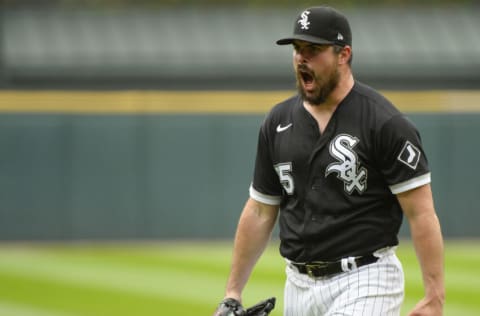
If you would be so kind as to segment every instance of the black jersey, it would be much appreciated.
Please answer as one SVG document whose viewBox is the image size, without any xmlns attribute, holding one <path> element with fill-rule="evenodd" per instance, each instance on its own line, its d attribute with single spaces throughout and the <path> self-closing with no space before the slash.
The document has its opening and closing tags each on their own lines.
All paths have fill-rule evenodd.
<svg viewBox="0 0 480 316">
<path fill-rule="evenodd" d="M 297 95 L 275 106 L 267 116 L 260 129 L 253 182 L 250 188 L 250 197 L 266 204 L 280 205 L 279 223 L 281 244 L 280 251 L 284 257 L 297 262 L 336 260 L 348 256 L 363 255 L 384 247 L 398 245 L 397 235 L 402 221 L 402 212 L 395 195 L 431 182 L 430 174 L 419 134 L 413 124 L 384 97 L 368 86 L 355 82 L 352 89 L 334 112 L 324 132 L 320 134 L 317 122 L 304 107 L 302 98 Z"/>
</svg>

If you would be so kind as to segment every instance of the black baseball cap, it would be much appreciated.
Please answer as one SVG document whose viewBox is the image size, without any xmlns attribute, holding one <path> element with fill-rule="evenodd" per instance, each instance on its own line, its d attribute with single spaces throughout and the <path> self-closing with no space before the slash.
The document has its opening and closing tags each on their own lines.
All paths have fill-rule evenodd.
<svg viewBox="0 0 480 316">
<path fill-rule="evenodd" d="M 283 45 L 292 44 L 294 40 L 301 40 L 316 44 L 333 44 L 341 46 L 347 45 L 352 46 L 352 36 L 349 23 L 345 15 L 333 8 L 325 6 L 318 6 L 309 8 L 300 13 L 295 21 L 293 36 L 281 39 L 276 42 L 279 45 Z"/>
</svg>

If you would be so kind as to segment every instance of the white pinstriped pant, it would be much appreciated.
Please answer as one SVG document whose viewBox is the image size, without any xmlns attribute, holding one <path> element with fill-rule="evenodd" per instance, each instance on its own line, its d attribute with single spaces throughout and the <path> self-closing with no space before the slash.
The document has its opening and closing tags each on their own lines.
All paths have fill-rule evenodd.
<svg viewBox="0 0 480 316">
<path fill-rule="evenodd" d="M 307 275 L 298 273 L 296 269 L 288 264 L 286 270 L 287 278 L 284 296 L 284 316 L 399 316 L 404 294 L 404 276 L 401 264 L 394 252 L 394 248 L 389 248 L 375 253 L 380 258 L 377 262 L 363 266 L 357 269 L 332 276 L 313 279 Z"/>
</svg>

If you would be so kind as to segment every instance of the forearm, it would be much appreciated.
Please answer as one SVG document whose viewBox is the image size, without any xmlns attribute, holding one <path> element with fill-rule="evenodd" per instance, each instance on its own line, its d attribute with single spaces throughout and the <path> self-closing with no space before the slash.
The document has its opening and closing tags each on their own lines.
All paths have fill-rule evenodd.
<svg viewBox="0 0 480 316">
<path fill-rule="evenodd" d="M 412 216 L 409 220 L 412 238 L 417 256 L 421 267 L 425 290 L 425 296 L 427 299 L 438 300 L 443 304 L 445 294 L 444 285 L 444 252 L 443 241 L 439 222 L 435 212 L 427 212 L 416 216 Z"/>
<path fill-rule="evenodd" d="M 226 297 L 231 297 L 240 300 L 242 291 L 246 284 L 255 264 L 263 252 L 270 238 L 271 233 L 275 223 L 277 212 L 276 207 L 262 205 L 250 199 L 246 204 L 239 221 L 235 238 L 232 260 L 231 270 L 226 289 Z"/>
<path fill-rule="evenodd" d="M 431 188 L 429 184 L 401 193 L 397 195 L 398 200 L 409 222 L 412 238 L 419 263 L 421 268 L 425 290 L 425 296 L 414 308 L 409 315 L 413 316 L 422 315 L 441 316 L 443 313 L 443 306 L 445 298 L 444 275 L 444 252 L 440 224 L 436 214 L 433 202 Z"/>
</svg>

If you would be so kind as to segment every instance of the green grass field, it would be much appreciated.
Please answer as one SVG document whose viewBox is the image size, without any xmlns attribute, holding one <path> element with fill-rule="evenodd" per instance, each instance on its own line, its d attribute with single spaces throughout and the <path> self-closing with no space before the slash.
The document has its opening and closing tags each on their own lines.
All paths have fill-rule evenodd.
<svg viewBox="0 0 480 316">
<path fill-rule="evenodd" d="M 230 262 L 231 244 L 226 242 L 174 242 L 170 243 L 81 244 L 0 244 L 0 316 L 61 316 L 94 315 L 102 316 L 143 315 L 211 315 L 217 303 L 222 297 Z M 480 315 L 480 242 L 446 242 L 446 273 L 447 299 L 445 315 L 458 316 Z M 272 244 L 258 264 L 246 289 L 244 299 L 245 306 L 270 296 L 276 296 L 279 301 L 273 315 L 282 315 L 283 302 L 284 264 L 277 251 L 277 244 Z M 402 242 L 397 253 L 403 263 L 406 277 L 406 297 L 402 315 L 422 296 L 421 277 L 410 242 Z"/>
</svg>

